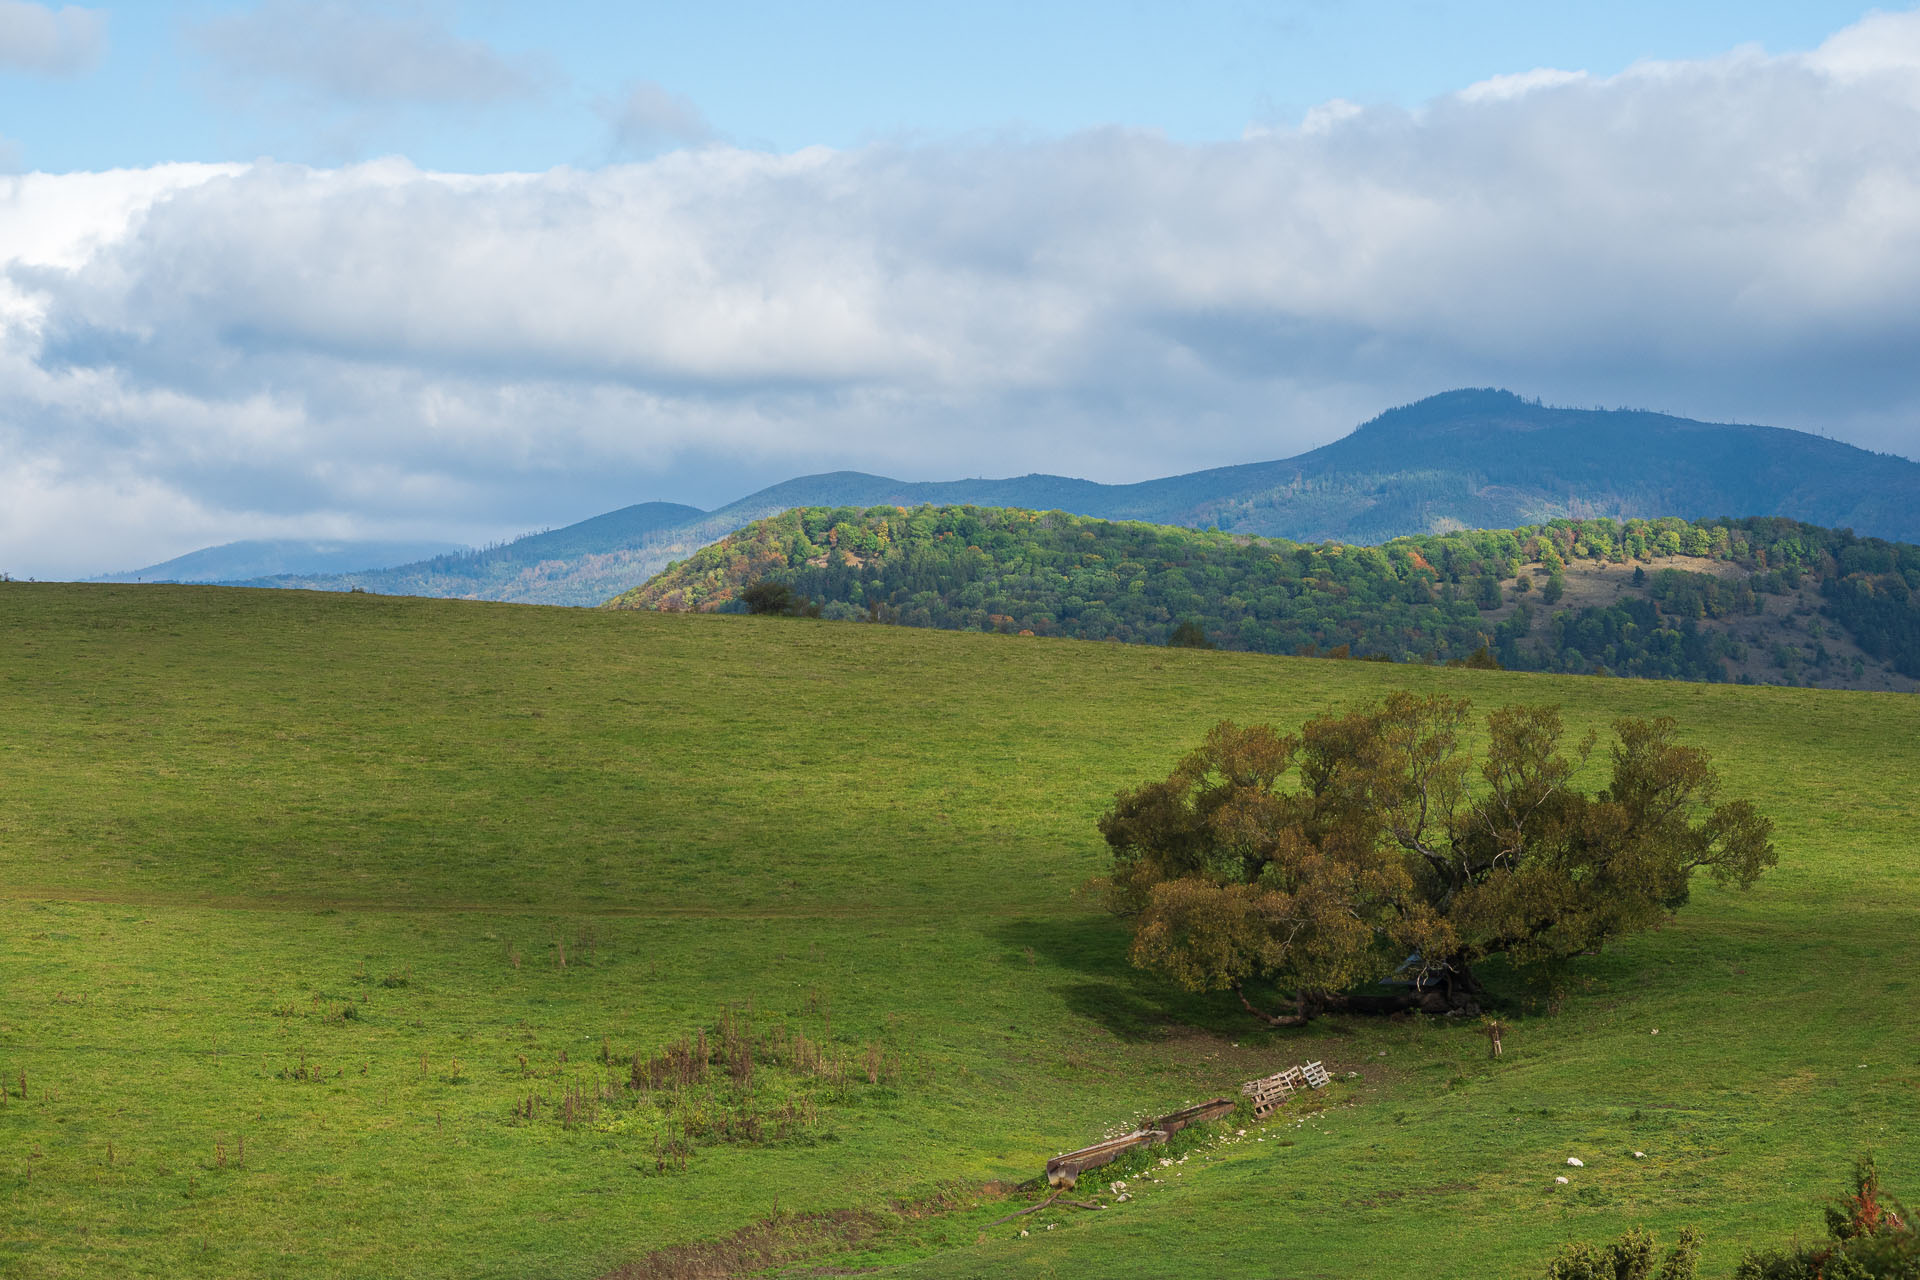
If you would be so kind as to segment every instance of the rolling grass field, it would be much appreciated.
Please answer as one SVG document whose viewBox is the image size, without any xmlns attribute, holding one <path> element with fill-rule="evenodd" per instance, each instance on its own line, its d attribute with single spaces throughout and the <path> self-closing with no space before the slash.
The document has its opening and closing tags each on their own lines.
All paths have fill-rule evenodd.
<svg viewBox="0 0 1920 1280">
<path fill-rule="evenodd" d="M 761 618 L 614 613 L 294 592 L 2 583 L 0 595 L 0 1275 L 589 1277 L 764 1220 L 820 1265 L 923 1275 L 1535 1276 L 1561 1240 L 1701 1226 L 1707 1275 L 1725 1275 L 1744 1246 L 1813 1234 L 1851 1159 L 1872 1149 L 1894 1191 L 1920 1199 L 1920 705 L 1909 696 L 1551 677 L 1155 649 Z M 1556 987 L 1496 970 L 1512 1029 L 1497 1063 L 1473 1024 L 1329 1018 L 1300 1033 L 1261 1030 L 1228 999 L 1192 999 L 1125 966 L 1125 931 L 1080 887 L 1106 865 L 1094 821 L 1117 789 L 1163 773 L 1220 717 L 1293 723 L 1400 687 L 1561 705 L 1575 733 L 1623 714 L 1672 714 L 1776 823 L 1780 865 L 1747 894 L 1702 885 L 1671 925 L 1584 960 Z M 1134 1174 L 1130 1202 L 986 1224 L 1031 1200 L 1005 1191 L 1058 1151 L 1277 1068 L 1317 1057 L 1340 1082 L 1245 1137 L 1196 1138 L 1184 1164 Z M 759 1067 L 755 1107 L 802 1099 L 810 1118 L 781 1140 L 709 1142 L 661 1169 L 662 1106 L 624 1086 L 631 1064 L 718 1023 L 724 1007 L 782 1045 L 803 1034 L 842 1068 Z M 560 1098 L 591 1098 L 568 1126 Z"/>
</svg>

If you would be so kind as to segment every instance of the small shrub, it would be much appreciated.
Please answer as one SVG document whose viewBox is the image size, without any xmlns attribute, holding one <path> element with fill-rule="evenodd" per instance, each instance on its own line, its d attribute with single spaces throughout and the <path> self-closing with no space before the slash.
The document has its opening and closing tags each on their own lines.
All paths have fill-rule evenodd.
<svg viewBox="0 0 1920 1280">
<path fill-rule="evenodd" d="M 1695 1280 L 1700 1237 L 1692 1228 L 1683 1229 L 1677 1242 L 1655 1270 L 1657 1243 L 1648 1232 L 1635 1227 L 1614 1243 L 1603 1246 L 1577 1244 L 1566 1246 L 1545 1272 L 1546 1280 Z"/>
<path fill-rule="evenodd" d="M 1829 1239 L 1823 1244 L 1749 1251 L 1733 1273 L 1733 1280 L 1920 1280 L 1920 1234 L 1909 1215 L 1885 1193 L 1871 1157 L 1855 1165 L 1852 1192 L 1824 1211 Z M 1700 1237 L 1689 1227 L 1654 1271 L 1655 1240 L 1643 1230 L 1632 1230 L 1612 1245 L 1569 1244 L 1548 1266 L 1544 1280 L 1695 1280 Z"/>
<path fill-rule="evenodd" d="M 1855 1164 L 1852 1193 L 1824 1210 L 1830 1242 L 1821 1245 L 1749 1252 L 1735 1271 L 1733 1280 L 1920 1280 L 1920 1232 L 1911 1215 L 1902 1212 L 1881 1187 L 1876 1165 L 1870 1156 Z"/>
</svg>

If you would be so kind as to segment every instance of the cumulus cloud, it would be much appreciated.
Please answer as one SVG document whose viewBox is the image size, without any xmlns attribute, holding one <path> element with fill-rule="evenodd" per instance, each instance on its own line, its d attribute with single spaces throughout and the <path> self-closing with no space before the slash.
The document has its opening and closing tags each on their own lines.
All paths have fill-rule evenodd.
<svg viewBox="0 0 1920 1280">
<path fill-rule="evenodd" d="M 461 38 L 425 16 L 337 0 L 271 0 L 255 9 L 211 19 L 193 30 L 196 41 L 234 82 L 249 86 L 291 87 L 321 99 L 358 106 L 429 105 L 485 105 L 532 96 L 541 87 L 542 69 L 528 62 L 508 60 L 483 42 Z"/>
<path fill-rule="evenodd" d="M 68 5 L 57 10 L 28 0 L 0 0 L 0 69 L 17 69 L 57 75 L 72 74 L 89 69 L 95 64 L 105 44 L 106 18 L 100 11 Z"/>
<path fill-rule="evenodd" d="M 674 94 L 657 83 L 644 81 L 631 85 L 620 99 L 599 103 L 597 109 L 610 126 L 616 150 L 625 155 L 646 155 L 671 146 L 699 145 L 713 141 L 717 135 L 696 104 L 683 95 Z"/>
<path fill-rule="evenodd" d="M 716 144 L 599 170 L 471 177 L 425 173 L 397 161 L 332 170 L 260 164 L 140 188 L 132 176 L 83 197 L 59 178 L 17 190 L 20 226 L 66 225 L 60 202 L 138 207 L 84 239 L 7 266 L 0 311 L 0 395 L 16 408 L 0 447 L 56 493 L 75 476 L 118 475 L 242 524 L 306 512 L 338 534 L 485 536 L 656 496 L 715 503 L 782 474 L 849 465 L 917 478 L 1047 469 L 1114 481 L 1289 454 L 1332 438 L 1383 407 L 1451 386 L 1500 384 L 1563 403 L 1647 404 L 1699 416 L 1798 425 L 1913 454 L 1920 396 L 1920 87 L 1920 15 L 1875 16 L 1809 54 L 1646 64 L 1610 78 L 1534 72 L 1463 90 L 1412 111 L 1338 104 L 1291 128 L 1203 146 L 1117 129 L 1042 141 L 979 141 L 771 155 Z"/>
</svg>

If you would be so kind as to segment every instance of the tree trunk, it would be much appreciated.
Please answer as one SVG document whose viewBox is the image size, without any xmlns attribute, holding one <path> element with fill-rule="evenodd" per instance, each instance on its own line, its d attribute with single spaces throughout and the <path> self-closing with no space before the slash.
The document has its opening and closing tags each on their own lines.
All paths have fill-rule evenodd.
<svg viewBox="0 0 1920 1280">
<path fill-rule="evenodd" d="M 1448 964 L 1439 985 L 1385 995 L 1363 995 L 1318 991 L 1302 991 L 1295 995 L 1295 1012 L 1291 1014 L 1270 1014 L 1251 1003 L 1238 982 L 1231 987 L 1247 1012 L 1272 1027 L 1301 1027 L 1323 1013 L 1389 1015 L 1417 1011 L 1444 1016 L 1477 1016 L 1482 1010 L 1477 997 L 1485 992 L 1465 964 Z"/>
<path fill-rule="evenodd" d="M 1384 1015 L 1418 1011 L 1436 1015 L 1478 1015 L 1480 1008 L 1478 1002 L 1464 992 L 1452 992 L 1439 988 L 1431 988 L 1424 991 L 1410 991 L 1388 995 L 1352 995 L 1341 993 L 1327 993 L 1316 1001 L 1321 1011 L 1355 1014 Z"/>
<path fill-rule="evenodd" d="M 1306 1025 L 1311 1017 L 1302 1007 L 1301 1011 L 1291 1015 L 1277 1015 L 1268 1013 L 1254 1006 L 1247 998 L 1240 984 L 1234 982 L 1232 989 L 1248 1013 L 1271 1026 L 1278 1027 L 1294 1027 Z"/>
</svg>

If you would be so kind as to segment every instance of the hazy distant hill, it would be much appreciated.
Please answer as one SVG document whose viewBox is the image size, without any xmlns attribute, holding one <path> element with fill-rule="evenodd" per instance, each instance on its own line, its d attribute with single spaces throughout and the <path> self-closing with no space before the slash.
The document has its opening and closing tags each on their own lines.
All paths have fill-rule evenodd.
<svg viewBox="0 0 1920 1280">
<path fill-rule="evenodd" d="M 102 582 L 170 582 L 193 583 L 222 582 L 284 574 L 336 574 L 385 566 L 460 551 L 458 544 L 420 541 L 321 540 L 247 540 L 206 548 L 137 570 L 96 578 Z"/>
<path fill-rule="evenodd" d="M 1920 549 L 1773 517 L 1723 521 L 1564 519 L 1542 526 L 1410 536 L 1376 547 L 1333 542 L 1319 544 L 1002 507 L 803 507 L 753 523 L 607 603 L 609 608 L 743 611 L 753 582 L 786 592 L 790 608 L 839 619 L 1156 644 L 1203 638 L 1211 646 L 1271 653 L 1320 653 L 1405 662 L 1462 661 L 1484 649 L 1509 669 L 1912 691 L 1920 674 Z"/>
<path fill-rule="evenodd" d="M 672 503 L 650 502 L 631 506 L 555 530 L 531 534 L 496 547 L 444 554 L 370 571 L 340 574 L 285 574 L 257 577 L 240 585 L 331 590 L 362 589 L 376 593 L 503 600 L 560 604 L 592 604 L 644 577 L 671 557 L 651 550 L 662 531 L 687 526 L 704 516 L 698 508 Z"/>
<path fill-rule="evenodd" d="M 953 504 L 1020 507 L 1315 541 L 1379 542 L 1399 535 L 1533 524 L 1560 517 L 1779 516 L 1886 538 L 1920 541 L 1920 464 L 1788 429 L 1702 423 L 1653 412 L 1553 409 L 1498 390 L 1461 390 L 1388 411 L 1334 443 L 1290 459 L 1225 467 L 1122 486 L 1049 475 L 913 483 L 852 471 L 790 479 L 711 512 L 651 502 L 478 553 L 443 557 L 371 574 L 281 576 L 258 584 L 585 605 L 597 603 L 754 520 L 794 507 Z"/>
</svg>

